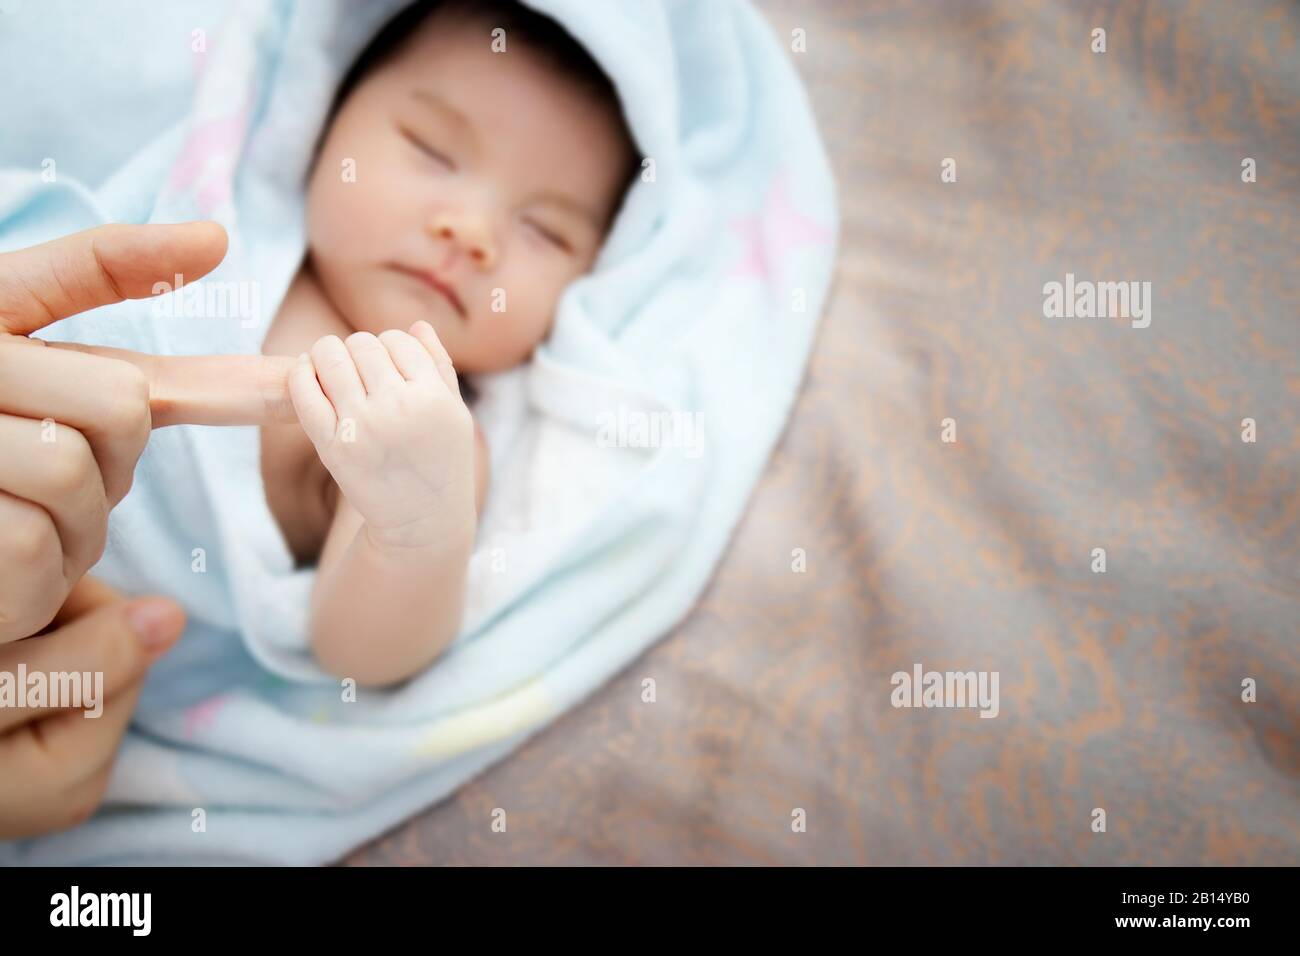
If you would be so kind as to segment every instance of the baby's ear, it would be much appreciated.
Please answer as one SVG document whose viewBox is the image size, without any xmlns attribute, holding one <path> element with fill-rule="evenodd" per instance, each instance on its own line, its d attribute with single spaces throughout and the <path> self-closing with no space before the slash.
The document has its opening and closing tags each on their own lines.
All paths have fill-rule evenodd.
<svg viewBox="0 0 1300 956">
<path fill-rule="evenodd" d="M 490 454 L 485 437 L 477 421 L 474 423 L 475 439 L 475 474 L 476 496 L 476 516 L 481 517 L 489 481 Z"/>
</svg>

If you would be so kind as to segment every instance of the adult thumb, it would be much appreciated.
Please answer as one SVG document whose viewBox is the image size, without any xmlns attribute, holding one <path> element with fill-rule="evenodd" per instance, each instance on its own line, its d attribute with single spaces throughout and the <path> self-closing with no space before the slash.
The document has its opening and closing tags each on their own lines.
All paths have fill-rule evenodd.
<svg viewBox="0 0 1300 956">
<path fill-rule="evenodd" d="M 177 641 L 185 629 L 186 619 L 183 609 L 174 601 L 163 597 L 147 596 L 129 601 L 123 608 L 123 614 L 127 625 L 145 650 L 152 655 L 162 654 Z"/>
</svg>

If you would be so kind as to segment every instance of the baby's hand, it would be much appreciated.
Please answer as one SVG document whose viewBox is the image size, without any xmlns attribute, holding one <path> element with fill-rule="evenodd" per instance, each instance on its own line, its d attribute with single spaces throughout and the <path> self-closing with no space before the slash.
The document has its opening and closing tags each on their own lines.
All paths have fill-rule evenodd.
<svg viewBox="0 0 1300 956">
<path fill-rule="evenodd" d="M 343 341 L 332 335 L 320 339 L 302 356 L 290 376 L 290 392 L 299 420 L 346 499 L 364 518 L 371 541 L 384 549 L 435 546 L 475 521 L 474 434 L 472 418 L 461 397 L 453 365 L 430 324 L 420 320 L 409 333 L 389 329 L 378 336 L 358 331 Z"/>
</svg>

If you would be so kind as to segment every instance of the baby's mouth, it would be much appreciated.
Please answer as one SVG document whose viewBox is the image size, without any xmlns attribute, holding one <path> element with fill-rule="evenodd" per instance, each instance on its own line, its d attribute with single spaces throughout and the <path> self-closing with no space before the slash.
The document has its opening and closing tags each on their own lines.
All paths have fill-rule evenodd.
<svg viewBox="0 0 1300 956">
<path fill-rule="evenodd" d="M 462 302 L 453 287 L 441 279 L 431 271 L 407 266 L 397 263 L 391 263 L 390 268 L 420 281 L 443 297 L 461 318 L 465 318 L 465 312 Z"/>
</svg>

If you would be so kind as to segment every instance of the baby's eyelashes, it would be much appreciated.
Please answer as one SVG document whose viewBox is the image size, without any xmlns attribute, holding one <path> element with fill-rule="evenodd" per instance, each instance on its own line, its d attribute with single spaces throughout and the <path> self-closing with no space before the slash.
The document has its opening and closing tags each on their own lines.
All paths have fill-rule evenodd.
<svg viewBox="0 0 1300 956">
<path fill-rule="evenodd" d="M 572 244 L 560 233 L 533 219 L 527 218 L 522 221 L 545 241 L 566 253 L 570 253 L 574 250 Z"/>
<path fill-rule="evenodd" d="M 399 129 L 403 136 L 420 152 L 425 156 L 449 171 L 454 171 L 456 167 L 450 157 L 440 150 L 430 144 L 425 140 L 408 129 L 403 127 Z"/>
</svg>

